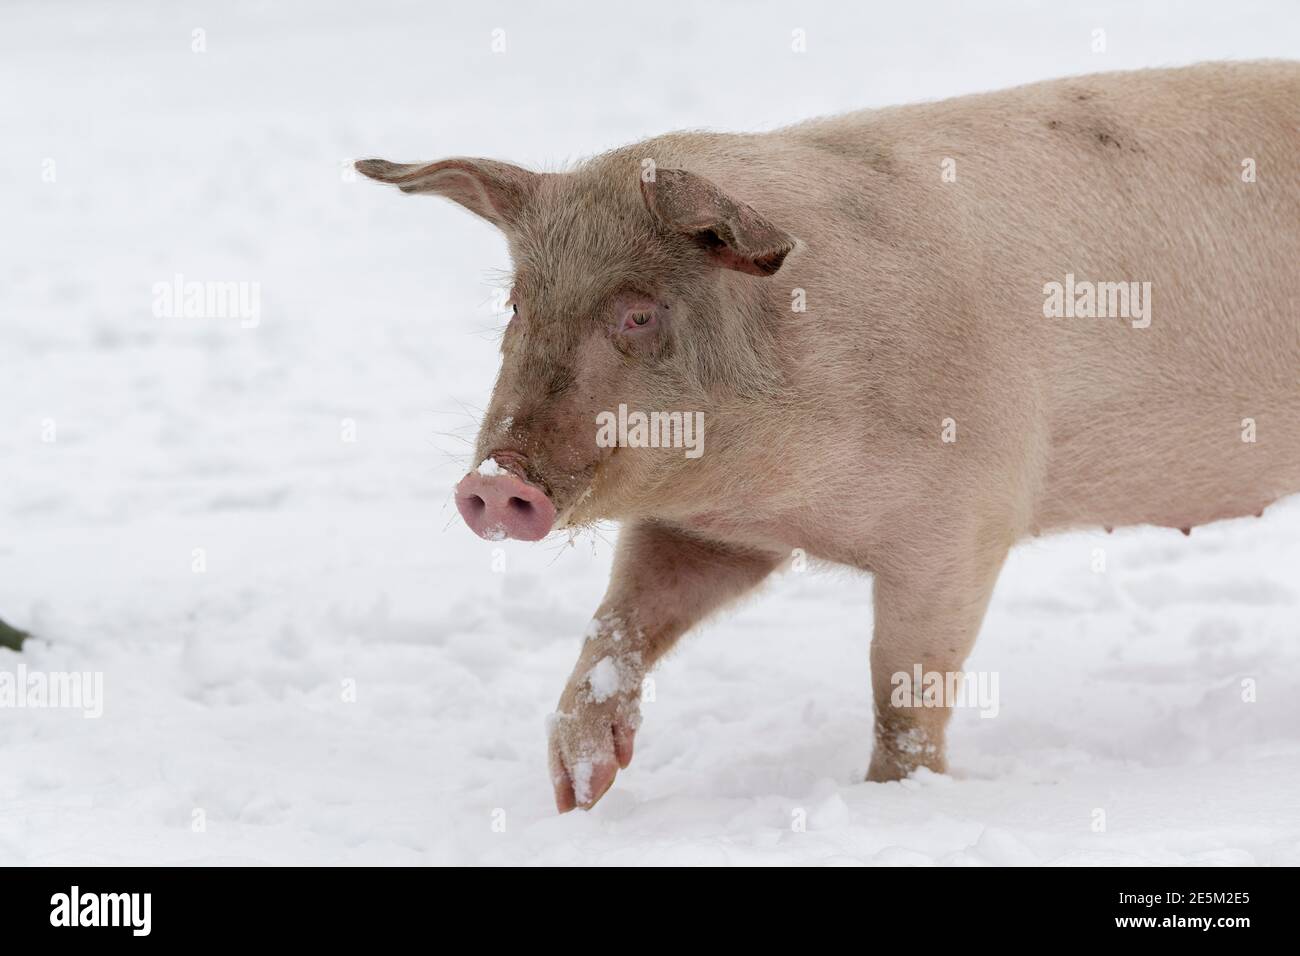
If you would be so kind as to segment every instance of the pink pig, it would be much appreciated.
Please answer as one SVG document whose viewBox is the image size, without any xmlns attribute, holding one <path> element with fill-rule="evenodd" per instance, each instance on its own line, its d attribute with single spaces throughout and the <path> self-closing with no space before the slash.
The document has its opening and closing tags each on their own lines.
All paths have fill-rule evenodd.
<svg viewBox="0 0 1300 956">
<path fill-rule="evenodd" d="M 849 114 L 758 135 L 672 133 L 596 157 L 570 172 L 538 174 L 498 161 L 463 158 L 403 165 L 368 159 L 356 167 L 374 179 L 452 199 L 501 228 L 516 268 L 502 366 L 477 443 L 476 466 L 455 490 L 460 513 L 479 536 L 531 540 L 605 519 L 622 522 L 612 578 L 551 724 L 550 763 L 558 809 L 593 806 L 632 758 L 642 677 L 696 622 L 758 586 L 796 551 L 873 574 L 875 738 L 868 780 L 895 780 L 922 766 L 942 773 L 948 707 L 914 707 L 890 699 L 895 673 L 959 671 L 973 644 L 1005 555 L 1021 537 L 1084 525 L 1153 524 L 1181 528 L 1252 513 L 1300 487 L 1300 64 L 1273 62 L 1094 75 L 936 103 Z M 650 428 L 660 447 L 599 437 L 618 410 L 660 414 Z M 683 453 L 681 425 L 702 416 L 701 454 Z"/>
</svg>

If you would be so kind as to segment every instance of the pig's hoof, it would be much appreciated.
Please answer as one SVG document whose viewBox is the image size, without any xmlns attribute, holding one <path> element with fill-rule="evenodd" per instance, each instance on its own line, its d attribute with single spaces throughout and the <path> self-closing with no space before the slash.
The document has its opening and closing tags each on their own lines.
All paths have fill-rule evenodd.
<svg viewBox="0 0 1300 956">
<path fill-rule="evenodd" d="M 897 762 L 886 760 L 873 760 L 870 765 L 866 777 L 866 782 L 888 782 L 900 780 L 907 776 L 910 770 Z"/>
<path fill-rule="evenodd" d="M 632 722 L 618 715 L 581 712 L 577 713 L 559 713 L 554 715 L 549 746 L 549 764 L 557 811 L 564 814 L 576 808 L 591 809 L 612 786 L 619 769 L 627 767 L 632 757 L 635 728 Z"/>
<path fill-rule="evenodd" d="M 920 748 L 910 746 L 902 750 L 885 748 L 877 745 L 873 754 L 866 778 L 867 782 L 890 782 L 904 779 L 920 767 L 925 767 L 936 773 L 942 774 L 947 772 L 947 765 L 942 752 L 937 746 L 927 745 Z M 910 733 L 904 740 L 910 743 L 915 739 Z"/>
<path fill-rule="evenodd" d="M 923 767 L 939 774 L 943 774 L 947 772 L 946 762 L 941 760 L 930 760 L 921 762 L 886 760 L 878 761 L 873 759 L 866 776 L 866 782 L 890 782 L 905 779 L 917 770 Z"/>
<path fill-rule="evenodd" d="M 566 813 L 578 807 L 587 810 L 594 806 L 613 784 L 618 768 L 613 761 L 598 762 L 584 757 L 575 761 L 571 767 L 552 771 L 556 808 L 559 813 Z"/>
</svg>

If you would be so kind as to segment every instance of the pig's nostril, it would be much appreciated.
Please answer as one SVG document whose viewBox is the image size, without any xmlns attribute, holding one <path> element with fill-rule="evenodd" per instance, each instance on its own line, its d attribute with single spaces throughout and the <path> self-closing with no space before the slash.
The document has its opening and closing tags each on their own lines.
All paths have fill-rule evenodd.
<svg viewBox="0 0 1300 956">
<path fill-rule="evenodd" d="M 541 540 L 550 530 L 556 518 L 555 508 L 544 491 L 512 474 L 488 475 L 472 472 L 458 484 L 455 495 L 457 509 L 475 533 L 489 540 L 501 540 L 506 537 L 529 541 Z"/>
</svg>

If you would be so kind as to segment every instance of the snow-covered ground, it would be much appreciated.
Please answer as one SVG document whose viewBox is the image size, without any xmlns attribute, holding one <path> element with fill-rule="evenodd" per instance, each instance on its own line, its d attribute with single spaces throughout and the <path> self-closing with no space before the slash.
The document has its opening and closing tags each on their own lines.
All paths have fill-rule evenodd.
<svg viewBox="0 0 1300 956">
<path fill-rule="evenodd" d="M 5 3 L 0 20 L 0 617 L 40 635 L 20 655 L 0 649 L 0 670 L 102 672 L 103 717 L 56 709 L 0 709 L 0 863 L 1300 863 L 1300 502 L 1182 535 L 1154 529 L 1050 537 L 1019 548 L 1004 571 L 970 668 L 999 674 L 999 716 L 958 711 L 951 735 L 952 776 L 862 784 L 869 748 L 870 581 L 844 571 L 787 573 L 756 599 L 687 639 L 659 672 L 631 767 L 594 812 L 554 815 L 543 731 L 604 585 L 615 528 L 571 544 L 484 543 L 463 527 L 450 500 L 496 368 L 493 280 L 508 262 L 494 231 L 444 202 L 404 197 L 346 173 L 348 159 L 489 155 L 547 167 L 673 127 L 768 128 L 821 113 L 989 89 L 1049 76 L 1216 58 L 1300 55 L 1300 13 L 1292 3 L 1009 4 L 709 3 L 562 3 L 98 3 Z M 153 287 L 176 277 L 258 283 L 259 322 L 155 316 Z M 807 53 L 791 52 L 793 30 L 806 30 Z M 1106 30 L 1106 53 L 1091 51 L 1095 28 Z"/>
</svg>

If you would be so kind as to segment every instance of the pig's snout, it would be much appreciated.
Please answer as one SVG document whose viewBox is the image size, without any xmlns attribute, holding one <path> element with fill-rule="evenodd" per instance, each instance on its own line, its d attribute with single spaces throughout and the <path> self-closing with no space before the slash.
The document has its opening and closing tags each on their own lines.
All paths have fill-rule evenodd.
<svg viewBox="0 0 1300 956">
<path fill-rule="evenodd" d="M 542 540 L 551 529 L 557 516 L 555 506 L 541 489 L 504 470 L 496 469 L 496 473 L 484 473 L 482 466 L 479 471 L 471 472 L 457 484 L 455 495 L 457 508 L 467 524 L 479 536 L 489 541 L 510 538 L 527 541 Z"/>
</svg>

